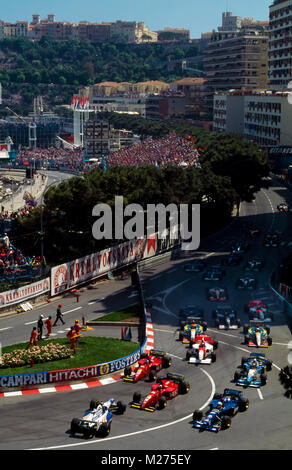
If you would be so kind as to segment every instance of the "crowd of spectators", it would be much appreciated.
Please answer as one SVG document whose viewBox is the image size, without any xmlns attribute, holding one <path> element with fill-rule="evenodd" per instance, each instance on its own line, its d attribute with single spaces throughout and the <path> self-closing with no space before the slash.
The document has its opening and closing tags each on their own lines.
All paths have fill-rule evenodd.
<svg viewBox="0 0 292 470">
<path fill-rule="evenodd" d="M 193 138 L 190 136 L 184 138 L 172 133 L 165 137 L 156 139 L 152 138 L 148 138 L 140 143 L 131 146 L 112 153 L 107 158 L 107 166 L 119 165 L 117 166 L 125 165 L 130 166 L 153 165 L 160 167 L 168 165 L 185 166 L 199 166 L 199 161 L 200 153 L 199 149 L 195 147 Z"/>
<path fill-rule="evenodd" d="M 34 268 L 38 267 L 40 264 L 40 257 L 33 256 L 33 257 L 24 256 L 22 252 L 18 249 L 13 246 L 6 232 L 0 238 L 0 280 L 6 280 L 10 278 L 18 278 L 21 276 L 31 276 Z"/>
<path fill-rule="evenodd" d="M 37 168 L 45 167 L 60 169 L 64 168 L 75 171 L 82 170 L 83 166 L 83 150 L 81 149 L 58 148 L 54 147 L 50 147 L 46 148 L 26 149 L 21 149 L 18 153 L 16 157 L 16 163 L 20 165 L 26 165 L 28 161 L 30 165 L 33 164 Z"/>
</svg>

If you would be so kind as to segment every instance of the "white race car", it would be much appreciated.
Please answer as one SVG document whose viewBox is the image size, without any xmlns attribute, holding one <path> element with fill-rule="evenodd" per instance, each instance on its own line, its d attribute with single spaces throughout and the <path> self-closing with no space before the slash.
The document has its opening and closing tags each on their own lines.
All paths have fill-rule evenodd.
<svg viewBox="0 0 292 470">
<path fill-rule="evenodd" d="M 216 361 L 216 355 L 214 350 L 218 348 L 218 340 L 213 340 L 210 336 L 206 335 L 201 335 L 196 337 L 196 339 L 190 343 L 190 350 L 187 351 L 186 355 L 186 359 L 189 363 L 193 363 L 197 364 L 200 363 L 205 364 L 209 364 Z"/>
<path fill-rule="evenodd" d="M 117 414 L 123 414 L 126 409 L 126 405 L 120 401 L 114 402 L 116 401 L 112 398 L 107 401 L 102 403 L 102 402 L 91 400 L 89 409 L 87 410 L 81 418 L 73 418 L 71 422 L 71 434 L 79 433 L 83 434 L 85 437 L 96 436 L 106 437 L 110 431 L 112 419 L 112 413 L 114 412 Z"/>
</svg>

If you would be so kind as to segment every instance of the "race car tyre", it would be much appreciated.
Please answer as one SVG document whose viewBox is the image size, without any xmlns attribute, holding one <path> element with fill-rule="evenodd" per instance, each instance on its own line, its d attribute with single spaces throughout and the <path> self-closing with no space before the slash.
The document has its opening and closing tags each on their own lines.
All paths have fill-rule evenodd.
<svg viewBox="0 0 292 470">
<path fill-rule="evenodd" d="M 216 362 L 216 355 L 213 351 L 211 354 L 211 361 L 212 363 Z"/>
<path fill-rule="evenodd" d="M 267 371 L 271 371 L 272 367 L 272 361 L 267 361 L 266 366 Z"/>
<path fill-rule="evenodd" d="M 273 345 L 272 344 L 272 337 L 268 337 L 267 340 L 269 346 Z"/>
<path fill-rule="evenodd" d="M 249 342 L 249 337 L 246 335 L 244 338 L 244 344 L 248 344 Z"/>
<path fill-rule="evenodd" d="M 193 422 L 198 421 L 200 421 L 201 420 L 203 416 L 203 412 L 200 410 L 195 410 L 193 413 Z"/>
<path fill-rule="evenodd" d="M 133 402 L 138 403 L 141 401 L 141 393 L 139 392 L 134 392 L 133 397 Z"/>
<path fill-rule="evenodd" d="M 246 324 L 243 326 L 243 333 L 246 334 L 247 334 L 249 326 Z"/>
<path fill-rule="evenodd" d="M 231 419 L 229 416 L 225 416 L 225 414 L 222 418 L 222 429 L 226 429 L 230 428 L 232 420 Z"/>
<path fill-rule="evenodd" d="M 239 402 L 239 411 L 242 412 L 247 410 L 249 406 L 249 401 L 246 397 L 245 399 L 243 396 Z"/>
<path fill-rule="evenodd" d="M 160 409 L 160 410 L 165 408 L 167 404 L 167 401 L 165 396 L 162 396 L 159 400 L 158 405 L 158 409 Z"/>
<path fill-rule="evenodd" d="M 179 332 L 179 341 L 182 341 L 184 336 L 183 333 L 184 332 Z"/>
<path fill-rule="evenodd" d="M 166 356 L 164 356 L 162 360 L 162 366 L 163 368 L 167 368 L 171 366 L 172 362 L 172 359 L 170 357 Z"/>
<path fill-rule="evenodd" d="M 186 354 L 186 361 L 190 361 L 189 360 L 192 355 L 191 351 L 187 351 Z"/>
<path fill-rule="evenodd" d="M 222 394 L 215 393 L 213 397 L 213 400 L 217 399 L 221 399 L 222 398 Z"/>
<path fill-rule="evenodd" d="M 189 382 L 181 381 L 183 382 L 179 382 L 178 387 L 178 393 L 181 394 L 185 394 L 189 392 L 190 388 L 190 386 Z"/>
<path fill-rule="evenodd" d="M 214 350 L 217 350 L 218 348 L 218 341 L 216 340 L 214 340 L 213 345 Z"/>
<path fill-rule="evenodd" d="M 71 433 L 74 434 L 78 432 L 80 428 L 79 425 L 79 419 L 77 418 L 73 418 L 71 422 Z"/>
<path fill-rule="evenodd" d="M 146 353 L 142 353 L 140 359 L 148 359 L 149 357 L 150 356 Z"/>
<path fill-rule="evenodd" d="M 152 382 L 156 380 L 157 376 L 156 377 L 156 372 L 155 370 L 151 370 L 149 374 L 149 381 Z"/>
<path fill-rule="evenodd" d="M 261 385 L 266 385 L 267 381 L 267 376 L 266 374 L 262 374 L 261 377 Z"/>
<path fill-rule="evenodd" d="M 245 363 L 249 360 L 248 359 L 247 357 L 242 357 L 241 361 L 241 365 L 243 368 L 244 364 Z"/>
<path fill-rule="evenodd" d="M 205 322 L 202 323 L 203 329 L 203 331 L 206 331 L 207 329 L 207 323 Z"/>
<path fill-rule="evenodd" d="M 124 370 L 124 376 L 126 377 L 131 375 L 132 370 L 130 366 L 127 366 Z"/>
<path fill-rule="evenodd" d="M 111 423 L 102 423 L 99 429 L 96 434 L 102 436 L 100 437 L 105 437 L 109 435 L 111 427 Z"/>
<path fill-rule="evenodd" d="M 237 382 L 238 380 L 241 376 L 241 369 L 238 368 L 238 370 L 237 368 L 234 374 L 234 382 Z"/>
<path fill-rule="evenodd" d="M 121 401 L 117 401 L 117 413 L 119 414 L 123 414 L 126 410 L 126 405 Z"/>
<path fill-rule="evenodd" d="M 267 332 L 268 336 L 270 333 L 270 327 L 266 326 L 265 327 L 265 328 Z"/>
<path fill-rule="evenodd" d="M 90 402 L 89 409 L 92 410 L 96 408 L 97 408 L 97 407 L 100 403 L 100 401 L 95 400 L 91 400 Z"/>
</svg>

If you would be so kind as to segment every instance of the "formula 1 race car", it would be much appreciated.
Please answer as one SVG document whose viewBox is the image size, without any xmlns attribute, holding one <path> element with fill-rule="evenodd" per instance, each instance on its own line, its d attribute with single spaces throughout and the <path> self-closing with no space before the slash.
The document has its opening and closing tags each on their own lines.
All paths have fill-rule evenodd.
<svg viewBox="0 0 292 470">
<path fill-rule="evenodd" d="M 185 264 L 184 267 L 184 271 L 187 272 L 193 272 L 197 273 L 201 272 L 205 269 L 206 265 L 206 262 L 203 260 L 198 259 L 190 263 Z"/>
<path fill-rule="evenodd" d="M 264 263 L 263 259 L 256 257 L 253 258 L 247 261 L 247 263 L 244 269 L 245 269 L 246 272 L 260 272 L 264 265 Z"/>
<path fill-rule="evenodd" d="M 268 308 L 266 304 L 265 304 L 260 300 L 253 300 L 248 303 L 245 307 L 245 311 L 247 312 L 249 316 L 249 320 L 260 321 L 269 322 L 269 323 L 274 321 L 274 317 L 273 314 L 268 311 Z"/>
<path fill-rule="evenodd" d="M 224 270 L 220 268 L 215 267 L 207 270 L 203 275 L 203 280 L 208 281 L 221 281 L 225 274 L 225 272 Z"/>
<path fill-rule="evenodd" d="M 84 435 L 85 437 L 96 436 L 106 437 L 110 431 L 112 420 L 112 413 L 120 414 L 124 413 L 126 409 L 126 405 L 120 401 L 114 402 L 116 401 L 112 398 L 105 402 L 102 402 L 94 400 L 91 400 L 89 409 L 87 410 L 81 418 L 73 418 L 71 422 L 71 434 L 79 433 Z"/>
<path fill-rule="evenodd" d="M 242 259 L 242 255 L 238 253 L 232 253 L 230 254 L 225 256 L 221 261 L 221 265 L 224 266 L 236 266 L 240 263 Z"/>
<path fill-rule="evenodd" d="M 229 306 L 218 306 L 212 313 L 212 315 L 215 320 L 215 326 L 219 329 L 227 329 L 225 330 L 233 329 L 237 329 L 240 327 L 241 323 L 236 310 Z"/>
<path fill-rule="evenodd" d="M 259 321 L 253 322 L 255 321 L 250 321 L 250 325 L 245 325 L 243 330 L 245 335 L 244 343 L 251 347 L 267 347 L 272 345 L 272 339 L 270 336 L 270 328 L 264 324 L 264 322 Z"/>
<path fill-rule="evenodd" d="M 265 354 L 261 353 L 251 353 L 249 357 L 242 357 L 241 364 L 236 370 L 234 374 L 234 382 L 238 385 L 246 387 L 259 387 L 266 384 L 267 380 L 266 372 L 271 370 L 272 366 L 272 362 L 265 358 Z"/>
<path fill-rule="evenodd" d="M 184 380 L 184 376 L 180 374 L 168 373 L 166 378 L 160 379 L 162 378 L 157 379 L 156 383 L 152 385 L 150 393 L 145 397 L 141 398 L 141 392 L 135 392 L 133 396 L 133 400 L 130 405 L 131 407 L 141 409 L 147 411 L 153 412 L 157 409 L 162 409 L 166 407 L 167 401 L 174 398 L 179 394 L 185 394 L 189 392 L 190 388 L 190 384 Z"/>
<path fill-rule="evenodd" d="M 255 227 L 252 227 L 252 226 L 248 228 L 248 235 L 253 238 L 258 236 L 261 235 L 261 230 L 259 228 Z"/>
<path fill-rule="evenodd" d="M 136 382 L 140 380 L 148 377 L 150 382 L 156 380 L 156 375 L 162 368 L 166 368 L 170 367 L 172 363 L 172 359 L 163 351 L 157 350 L 151 350 L 149 354 L 143 353 L 138 361 L 137 365 L 132 367 L 128 365 L 124 370 L 124 381 L 132 382 Z"/>
<path fill-rule="evenodd" d="M 194 305 L 186 305 L 184 308 L 180 309 L 179 314 L 179 326 L 184 326 L 186 321 L 188 317 L 198 317 L 203 318 L 204 316 L 204 309 L 203 309 L 198 306 Z"/>
<path fill-rule="evenodd" d="M 237 241 L 239 242 L 234 242 L 231 246 L 231 253 L 234 254 L 234 253 L 243 254 L 247 252 L 249 248 L 249 243 L 245 241 Z"/>
<path fill-rule="evenodd" d="M 274 233 L 272 234 L 266 234 L 264 240 L 264 246 L 267 247 L 278 247 L 280 242 L 280 238 L 278 234 Z"/>
<path fill-rule="evenodd" d="M 216 301 L 225 301 L 228 299 L 227 290 L 226 288 L 219 287 L 216 287 L 208 289 L 207 294 L 208 301 L 209 300 L 213 302 Z"/>
<path fill-rule="evenodd" d="M 188 317 L 186 321 L 185 322 L 181 321 L 181 331 L 179 331 L 179 341 L 182 341 L 183 344 L 188 344 L 191 340 L 196 338 L 196 337 L 204 332 L 207 328 L 207 324 L 203 319 L 202 317 Z"/>
<path fill-rule="evenodd" d="M 278 205 L 277 208 L 279 212 L 289 212 L 289 208 L 288 204 L 284 203 L 282 203 Z"/>
<path fill-rule="evenodd" d="M 247 410 L 249 406 L 249 400 L 243 397 L 242 392 L 235 390 L 226 388 L 223 394 L 215 394 L 209 406 L 209 410 L 204 416 L 202 410 L 195 410 L 193 414 L 193 427 L 198 428 L 201 430 L 208 430 L 214 432 L 218 432 L 222 429 L 226 429 L 230 428 L 233 416 L 235 416 L 238 412 L 242 412 Z"/>
<path fill-rule="evenodd" d="M 213 340 L 210 336 L 206 335 L 200 335 L 194 340 L 190 342 L 190 349 L 186 353 L 186 359 L 189 363 L 193 363 L 197 364 L 200 363 L 205 364 L 209 364 L 216 361 L 216 353 L 214 352 L 218 347 L 218 340 Z"/>
<path fill-rule="evenodd" d="M 252 290 L 256 289 L 257 283 L 256 279 L 253 277 L 247 276 L 242 278 L 241 278 L 237 281 L 236 286 L 237 289 L 242 290 Z"/>
</svg>

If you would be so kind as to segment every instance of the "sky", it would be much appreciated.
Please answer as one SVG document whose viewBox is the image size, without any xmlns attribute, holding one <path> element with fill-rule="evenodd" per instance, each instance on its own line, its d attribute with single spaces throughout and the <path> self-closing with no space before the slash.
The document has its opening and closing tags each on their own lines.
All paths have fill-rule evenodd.
<svg viewBox="0 0 292 470">
<path fill-rule="evenodd" d="M 267 21 L 269 16 L 269 7 L 274 0 L 48 0 L 40 2 L 40 0 L 14 0 L 10 2 L 0 0 L 1 7 L 0 18 L 6 22 L 13 22 L 20 20 L 31 21 L 32 14 L 38 13 L 42 18 L 46 18 L 48 14 L 56 14 L 56 21 L 69 21 L 75 23 L 82 21 L 97 22 L 104 22 L 120 20 L 139 21 L 144 22 L 149 29 L 154 31 L 168 27 L 186 28 L 190 30 L 192 38 L 199 38 L 202 33 L 211 31 L 221 25 L 222 11 L 231 11 L 234 15 L 242 17 L 252 17 L 258 20 Z"/>
</svg>

